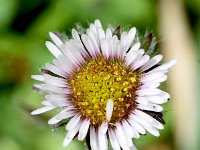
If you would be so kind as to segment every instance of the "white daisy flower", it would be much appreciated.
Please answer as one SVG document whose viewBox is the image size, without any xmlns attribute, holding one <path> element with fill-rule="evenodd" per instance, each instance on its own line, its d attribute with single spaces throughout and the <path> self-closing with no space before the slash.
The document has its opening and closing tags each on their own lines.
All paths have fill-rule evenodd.
<svg viewBox="0 0 200 150">
<path fill-rule="evenodd" d="M 43 107 L 32 112 L 32 115 L 40 114 L 58 108 L 62 110 L 47 122 L 53 126 L 64 120 L 70 119 L 66 126 L 67 134 L 62 145 L 66 146 L 76 137 L 81 141 L 85 139 L 89 139 L 89 144 L 92 150 L 107 150 L 109 141 L 114 150 L 118 150 L 122 149 L 127 150 L 132 150 L 136 149 L 132 141 L 133 138 L 138 138 L 142 135 L 148 132 L 155 136 L 159 136 L 159 129 L 164 129 L 162 115 L 163 108 L 161 104 L 166 103 L 170 97 L 169 94 L 159 89 L 160 83 L 165 81 L 167 78 L 166 72 L 176 63 L 176 59 L 161 65 L 157 64 L 162 60 L 162 55 L 157 55 L 151 58 L 144 50 L 140 48 L 140 42 L 133 42 L 136 32 L 136 28 L 131 28 L 129 32 L 122 32 L 120 37 L 113 34 L 112 29 L 108 28 L 104 31 L 99 20 L 95 20 L 90 26 L 84 34 L 80 34 L 74 29 L 72 29 L 72 39 L 64 42 L 55 34 L 51 32 L 49 34 L 53 42 L 47 41 L 46 45 L 49 50 L 55 57 L 52 64 L 46 64 L 42 71 L 42 75 L 32 75 L 32 78 L 42 82 L 41 84 L 36 84 L 33 86 L 46 94 L 45 99 L 42 103 Z"/>
</svg>

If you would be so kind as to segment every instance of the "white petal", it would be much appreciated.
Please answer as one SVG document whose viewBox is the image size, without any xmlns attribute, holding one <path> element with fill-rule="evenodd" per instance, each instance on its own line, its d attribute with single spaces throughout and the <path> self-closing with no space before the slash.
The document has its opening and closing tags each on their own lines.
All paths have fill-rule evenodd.
<svg viewBox="0 0 200 150">
<path fill-rule="evenodd" d="M 46 95 L 45 98 L 49 100 L 50 99 L 62 100 L 66 100 L 66 95 L 54 94 L 49 94 L 51 95 Z"/>
<path fill-rule="evenodd" d="M 95 24 L 91 24 L 90 27 L 91 31 L 92 30 L 94 37 L 95 40 L 98 46 L 99 49 L 100 47 L 100 42 L 98 32 L 98 28 L 99 28 L 101 27 L 97 27 Z"/>
<path fill-rule="evenodd" d="M 101 23 L 99 19 L 96 19 L 94 23 L 95 26 L 98 27 L 102 27 Z"/>
<path fill-rule="evenodd" d="M 49 35 L 53 41 L 56 45 L 56 46 L 60 48 L 63 44 L 63 43 L 58 36 L 55 36 L 57 35 L 52 32 L 49 32 Z"/>
<path fill-rule="evenodd" d="M 80 55 L 86 58 L 88 57 L 88 53 L 84 50 L 86 49 L 84 48 L 82 43 L 76 40 L 72 40 L 71 38 L 70 42 L 73 48 L 74 49 L 75 49 L 76 54 L 79 53 L 79 58 L 80 56 Z M 82 57 L 81 59 L 83 59 Z"/>
<path fill-rule="evenodd" d="M 106 120 L 109 122 L 111 119 L 113 111 L 114 105 L 114 104 L 113 100 L 109 99 L 106 105 Z"/>
<path fill-rule="evenodd" d="M 121 35 L 120 39 L 120 43 L 121 47 L 122 55 L 121 57 L 123 58 L 127 51 L 128 39 L 127 41 L 128 33 L 126 32 L 122 32 Z"/>
<path fill-rule="evenodd" d="M 90 129 L 90 143 L 92 150 L 99 150 L 98 145 L 98 137 L 97 139 L 98 134 L 96 133 L 95 128 L 91 126 Z"/>
<path fill-rule="evenodd" d="M 71 106 L 63 107 L 63 111 L 62 109 L 61 113 L 68 112 L 74 112 L 72 113 L 76 112 L 73 110 L 77 109 L 72 105 Z"/>
<path fill-rule="evenodd" d="M 65 147 L 68 146 L 69 142 L 70 143 L 77 133 L 80 127 L 81 123 L 80 121 L 75 127 L 74 125 L 74 128 L 72 130 L 68 131 L 68 132 L 63 142 L 63 146 Z"/>
<path fill-rule="evenodd" d="M 148 103 L 150 104 L 146 105 L 138 104 L 138 106 L 137 107 L 143 110 L 146 110 L 158 112 L 162 112 L 163 111 L 163 107 L 159 105 L 155 104 Z"/>
<path fill-rule="evenodd" d="M 56 100 L 51 101 L 45 100 L 47 101 L 43 101 L 42 104 L 45 105 L 53 106 L 58 107 L 62 107 L 66 106 L 66 107 L 70 105 L 67 101 L 54 101 Z M 48 103 L 48 104 L 47 105 L 47 103 Z"/>
<path fill-rule="evenodd" d="M 80 41 L 80 38 L 78 32 L 74 29 L 72 29 L 72 35 L 73 39 Z"/>
<path fill-rule="evenodd" d="M 177 62 L 177 60 L 172 60 L 168 62 L 157 67 L 150 71 L 152 74 L 152 72 L 156 72 L 166 70 L 170 68 L 176 64 Z"/>
<path fill-rule="evenodd" d="M 127 54 L 127 56 L 132 54 L 130 53 L 132 53 L 139 50 L 141 43 L 140 42 L 136 42 L 138 43 L 134 44 Z"/>
<path fill-rule="evenodd" d="M 91 24 L 91 28 L 93 29 L 88 30 L 87 34 L 88 34 L 89 37 L 93 46 L 93 48 L 95 52 L 96 55 L 100 55 L 100 43 L 98 35 L 97 30 L 93 24 Z"/>
<path fill-rule="evenodd" d="M 43 75 L 31 75 L 31 78 L 39 81 L 44 81 L 45 79 Z"/>
<path fill-rule="evenodd" d="M 123 129 L 126 135 L 131 137 L 132 138 L 139 138 L 140 136 L 138 132 L 135 128 L 136 127 L 132 127 L 126 120 L 122 122 Z"/>
<path fill-rule="evenodd" d="M 127 143 L 128 144 L 126 140 L 126 138 L 123 130 L 120 124 L 118 123 L 117 122 L 116 127 L 115 133 L 117 138 L 120 145 L 123 149 L 128 149 Z"/>
<path fill-rule="evenodd" d="M 126 57 L 126 66 L 128 66 L 134 62 L 138 55 L 136 52 L 132 52 L 131 54 Z"/>
<path fill-rule="evenodd" d="M 162 104 L 166 102 L 167 102 L 170 97 L 170 96 L 167 92 L 161 91 L 159 94 L 155 95 L 138 97 L 137 103 L 138 102 L 141 104 L 146 105 L 150 103 L 147 102 L 146 104 L 146 100 L 150 102 L 151 103 L 158 104 Z M 140 97 L 141 99 L 142 102 L 140 102 Z"/>
<path fill-rule="evenodd" d="M 157 81 L 156 82 L 158 81 L 156 80 L 162 77 L 166 75 L 165 74 L 157 72 L 158 73 L 155 73 L 145 74 L 143 78 L 142 76 L 141 82 Z"/>
<path fill-rule="evenodd" d="M 81 36 L 82 40 L 86 48 L 92 57 L 95 58 L 96 54 L 95 48 L 92 42 L 90 37 L 85 34 L 84 34 L 82 35 Z"/>
<path fill-rule="evenodd" d="M 115 34 L 112 39 L 112 46 L 110 54 L 111 52 L 110 56 L 111 54 L 111 58 L 113 58 L 117 56 L 118 56 L 118 54 L 120 50 L 120 44 L 117 36 Z"/>
<path fill-rule="evenodd" d="M 157 95 L 161 93 L 162 91 L 159 89 L 154 88 L 152 89 L 145 89 L 137 90 L 136 93 L 140 96 L 146 96 Z"/>
<path fill-rule="evenodd" d="M 132 138 L 134 137 L 134 133 L 131 126 L 129 124 L 125 119 L 122 123 L 122 127 L 126 136 L 128 136 Z"/>
<path fill-rule="evenodd" d="M 66 67 L 71 67 L 68 65 L 70 61 L 74 66 L 79 67 L 79 66 L 83 61 L 84 63 L 84 60 L 81 54 L 78 49 L 74 46 L 72 42 L 71 41 L 64 44 L 66 45 L 63 46 L 63 50 L 65 57 L 63 56 L 59 57 L 59 59 L 62 59 L 62 62 L 67 64 L 68 66 Z"/>
<path fill-rule="evenodd" d="M 121 150 L 119 143 L 116 136 L 115 135 L 112 129 L 108 130 L 109 137 L 111 145 L 114 150 Z"/>
<path fill-rule="evenodd" d="M 130 65 L 134 67 L 135 61 L 136 63 L 139 59 L 140 61 L 140 59 L 144 53 L 144 51 L 145 50 L 141 49 L 137 51 L 134 51 L 130 54 L 132 55 L 127 56 L 127 58 L 126 58 L 130 64 Z M 136 54 L 135 55 L 135 53 L 136 53 Z"/>
<path fill-rule="evenodd" d="M 40 108 L 31 112 L 31 115 L 37 115 L 51 110 L 55 108 L 54 106 L 47 106 Z"/>
<path fill-rule="evenodd" d="M 133 29 L 132 27 L 128 33 L 128 38 L 129 46 L 127 47 L 130 47 L 131 43 L 132 43 L 134 38 L 135 38 L 136 32 L 136 28 L 134 26 Z"/>
<path fill-rule="evenodd" d="M 73 127 L 73 130 L 72 128 L 69 132 L 68 130 L 67 137 L 69 139 L 73 139 L 77 133 L 82 123 L 82 122 L 83 121 L 79 120 L 76 126 Z"/>
<path fill-rule="evenodd" d="M 134 114 L 141 118 L 142 118 L 150 123 L 150 124 L 159 129 L 164 129 L 163 123 L 162 125 L 159 121 L 158 121 L 149 115 L 141 111 L 136 109 L 135 111 L 134 109 Z"/>
<path fill-rule="evenodd" d="M 53 62 L 54 66 L 63 72 L 64 72 L 65 76 L 64 77 L 68 76 L 66 75 L 69 74 L 70 74 L 72 69 L 73 67 L 74 69 L 74 66 L 71 61 L 70 61 L 65 57 L 67 56 L 61 55 L 60 55 L 58 60 L 53 60 Z"/>
<path fill-rule="evenodd" d="M 165 99 L 169 99 L 170 97 L 170 96 L 167 92 L 163 91 L 157 96 L 160 96 L 164 98 Z"/>
<path fill-rule="evenodd" d="M 99 149 L 102 150 L 107 150 L 108 148 L 108 144 L 107 135 L 105 134 L 101 134 L 98 130 L 98 137 Z"/>
<path fill-rule="evenodd" d="M 162 55 L 157 55 L 155 56 L 148 61 L 145 65 L 140 68 L 140 70 L 144 71 L 147 70 L 155 65 L 161 61 L 163 57 Z"/>
<path fill-rule="evenodd" d="M 99 39 L 100 41 L 105 38 L 105 33 L 103 29 L 101 28 L 97 28 L 98 33 L 99 37 Z"/>
<path fill-rule="evenodd" d="M 134 138 L 138 139 L 140 136 L 139 132 L 134 128 L 132 126 L 132 130 L 134 134 Z"/>
<path fill-rule="evenodd" d="M 72 129 L 78 124 L 80 120 L 80 116 L 79 115 L 75 115 L 68 123 L 66 126 L 66 128 L 68 131 Z"/>
<path fill-rule="evenodd" d="M 55 74 L 65 78 L 66 77 L 66 73 L 59 68 L 51 64 L 46 64 L 45 67 L 47 70 Z"/>
<path fill-rule="evenodd" d="M 52 118 L 48 121 L 48 124 L 52 124 L 50 125 L 55 124 L 59 122 L 64 119 L 66 119 L 70 117 L 74 116 L 75 113 L 73 112 L 67 111 L 69 112 L 66 112 L 60 113 Z"/>
<path fill-rule="evenodd" d="M 163 82 L 167 80 L 167 75 L 165 75 L 155 80 L 157 82 Z"/>
<path fill-rule="evenodd" d="M 162 104 L 167 102 L 169 100 L 165 98 L 164 98 L 161 96 L 151 96 L 147 97 L 148 101 L 155 104 Z"/>
<path fill-rule="evenodd" d="M 110 55 L 111 50 L 110 52 L 111 46 L 111 39 L 107 39 L 105 38 L 100 41 L 102 53 L 104 56 L 104 57 L 108 58 Z"/>
<path fill-rule="evenodd" d="M 132 69 L 133 71 L 139 68 L 145 64 L 150 58 L 148 55 L 145 55 L 143 56 L 134 63 L 134 66 L 132 63 Z"/>
<path fill-rule="evenodd" d="M 48 94 L 50 95 L 46 95 L 45 98 L 46 99 L 49 101 L 64 101 L 69 102 L 67 97 L 65 96 L 67 95 L 55 94 Z"/>
<path fill-rule="evenodd" d="M 133 144 L 131 148 L 129 149 L 133 150 L 137 150 L 137 149 L 134 144 Z"/>
<path fill-rule="evenodd" d="M 45 106 L 54 106 L 48 101 L 42 101 L 41 104 Z"/>
<path fill-rule="evenodd" d="M 144 128 L 131 118 L 129 118 L 128 121 L 133 128 L 138 132 L 141 134 L 146 134 L 146 130 L 145 132 Z"/>
<path fill-rule="evenodd" d="M 129 148 L 128 149 L 133 146 L 133 144 L 132 139 L 128 136 L 125 135 L 126 141 Z"/>
<path fill-rule="evenodd" d="M 139 96 L 136 98 L 136 102 L 138 102 L 140 104 L 147 105 L 149 102 L 147 98 L 145 97 Z"/>
<path fill-rule="evenodd" d="M 140 85 L 140 89 L 154 88 L 156 88 L 160 86 L 160 83 L 158 82 L 145 82 L 141 87 Z"/>
<path fill-rule="evenodd" d="M 62 94 L 69 94 L 69 90 L 65 88 L 61 88 L 48 84 L 34 84 L 34 87 L 41 90 L 45 92 L 53 93 Z"/>
<path fill-rule="evenodd" d="M 51 105 L 58 107 L 69 106 L 74 108 L 70 102 L 69 100 L 68 102 L 68 98 L 64 95 L 54 94 L 49 94 L 51 95 L 46 95 L 45 98 Z"/>
<path fill-rule="evenodd" d="M 46 46 L 51 53 L 52 53 L 57 59 L 59 55 L 63 55 L 61 51 L 52 43 L 48 41 L 46 41 L 45 45 L 46 43 Z"/>
<path fill-rule="evenodd" d="M 106 134 L 106 133 L 108 129 L 108 123 L 107 122 L 103 122 L 99 129 L 99 132 L 102 134 Z"/>
<path fill-rule="evenodd" d="M 111 38 L 112 36 L 112 32 L 110 28 L 107 28 L 106 33 L 106 38 Z"/>
<path fill-rule="evenodd" d="M 45 79 L 44 82 L 45 82 L 52 85 L 59 87 L 67 87 L 67 83 L 65 79 L 57 77 L 52 76 L 47 74 L 45 74 L 43 75 Z"/>
<path fill-rule="evenodd" d="M 159 136 L 160 135 L 158 130 L 150 124 L 149 123 L 144 120 L 146 119 L 143 119 L 135 115 L 131 115 L 132 118 L 141 125 L 149 132 L 153 135 L 155 136 Z"/>
<path fill-rule="evenodd" d="M 63 142 L 63 146 L 66 147 L 67 147 L 72 140 L 73 139 L 70 139 L 66 137 L 65 137 Z"/>
<path fill-rule="evenodd" d="M 123 32 L 121 35 L 121 46 L 123 50 L 123 57 L 127 51 L 130 47 L 132 43 L 136 33 L 136 28 L 134 27 L 132 28 L 131 29 L 127 34 L 127 32 Z"/>
<path fill-rule="evenodd" d="M 65 55 L 60 55 L 58 60 L 54 60 L 53 62 L 56 67 L 61 69 L 65 74 L 65 77 L 67 76 L 66 74 L 71 74 L 71 73 L 74 67 L 75 69 L 75 66 L 78 67 L 78 62 L 73 60 L 71 59 L 73 59 L 72 56 L 69 60 Z"/>
<path fill-rule="evenodd" d="M 113 51 L 114 49 L 116 54 L 114 55 L 118 57 L 116 58 L 122 58 L 123 53 L 122 52 L 120 44 L 120 41 L 118 40 L 115 45 L 112 46 L 114 46 L 113 49 Z"/>
<path fill-rule="evenodd" d="M 78 139 L 78 140 L 82 141 L 86 136 L 90 125 L 90 119 L 85 119 L 82 124 L 79 130 Z"/>
</svg>

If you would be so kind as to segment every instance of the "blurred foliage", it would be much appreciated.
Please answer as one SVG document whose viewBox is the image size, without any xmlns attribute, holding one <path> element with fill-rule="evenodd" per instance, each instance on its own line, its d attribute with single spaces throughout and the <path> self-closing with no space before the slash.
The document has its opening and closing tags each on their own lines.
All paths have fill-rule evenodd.
<svg viewBox="0 0 200 150">
<path fill-rule="evenodd" d="M 70 38 L 70 32 L 75 23 L 80 23 L 86 26 L 95 19 L 98 18 L 102 21 L 103 25 L 120 25 L 125 29 L 135 25 L 144 34 L 147 28 L 157 33 L 158 29 L 157 22 L 158 16 L 156 0 L 108 0 L 20 0 L 0 0 L 0 84 L 0 150 L 46 150 L 81 149 L 85 149 L 84 142 L 73 141 L 68 148 L 63 148 L 62 143 L 65 133 L 62 128 L 55 132 L 50 132 L 52 128 L 46 124 L 51 115 L 43 115 L 36 117 L 30 116 L 30 112 L 39 106 L 42 96 L 32 91 L 32 86 L 33 82 L 30 78 L 30 74 L 39 74 L 39 68 L 47 62 L 51 62 L 52 57 L 43 44 L 48 38 L 48 31 L 56 31 L 65 32 Z M 169 150 L 173 149 L 173 138 L 171 118 L 171 106 L 167 103 L 165 112 L 166 126 L 165 130 L 161 131 L 161 138 L 155 138 L 149 134 L 135 141 L 139 149 L 160 149 L 161 145 L 163 150 Z M 196 42 L 200 50 L 200 0 L 185 0 L 185 8 L 188 14 Z M 200 62 L 200 58 L 197 60 Z M 199 57 L 200 52 L 198 51 Z"/>
</svg>

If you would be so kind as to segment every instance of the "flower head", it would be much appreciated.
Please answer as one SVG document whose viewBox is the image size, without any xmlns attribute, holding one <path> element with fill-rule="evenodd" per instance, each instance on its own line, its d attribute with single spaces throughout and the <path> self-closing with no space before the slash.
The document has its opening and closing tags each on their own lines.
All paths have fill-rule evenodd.
<svg viewBox="0 0 200 150">
<path fill-rule="evenodd" d="M 118 37 L 109 27 L 105 32 L 99 20 L 96 20 L 87 30 L 85 34 L 79 34 L 74 28 L 72 31 L 72 39 L 65 42 L 60 39 L 56 34 L 50 32 L 49 34 L 53 42 L 46 41 L 46 45 L 49 50 L 55 57 L 52 64 L 47 64 L 41 69 L 42 75 L 32 75 L 32 78 L 42 82 L 42 84 L 37 84 L 33 86 L 46 94 L 45 99 L 42 103 L 43 107 L 32 112 L 33 115 L 40 114 L 56 108 L 62 108 L 59 113 L 48 121 L 48 123 L 54 125 L 66 119 L 70 119 L 66 126 L 67 134 L 62 145 L 67 146 L 76 136 L 80 141 L 90 137 L 90 145 L 93 150 L 101 150 L 108 149 L 108 140 L 110 140 L 111 145 L 115 150 L 126 149 L 136 149 L 132 142 L 132 138 L 138 138 L 147 131 L 155 136 L 159 136 L 159 129 L 164 129 L 162 115 L 163 107 L 159 105 L 165 103 L 170 98 L 169 94 L 159 89 L 160 83 L 166 81 L 168 69 L 176 63 L 175 59 L 162 65 L 158 64 L 162 60 L 162 55 L 157 55 L 151 58 L 144 50 L 140 48 L 140 42 L 134 42 L 134 38 L 136 34 L 136 28 L 131 28 L 129 32 L 122 32 Z"/>
</svg>

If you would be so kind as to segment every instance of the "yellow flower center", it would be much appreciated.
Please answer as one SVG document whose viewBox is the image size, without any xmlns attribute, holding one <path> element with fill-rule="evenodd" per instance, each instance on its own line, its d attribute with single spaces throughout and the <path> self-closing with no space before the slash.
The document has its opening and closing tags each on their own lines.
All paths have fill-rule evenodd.
<svg viewBox="0 0 200 150">
<path fill-rule="evenodd" d="M 93 125 L 100 125 L 104 121 L 106 121 L 106 105 L 108 100 L 112 99 L 114 103 L 113 113 L 111 118 L 110 123 L 114 123 L 123 119 L 127 118 L 130 112 L 135 108 L 136 104 L 135 99 L 136 95 L 135 92 L 140 85 L 139 80 L 140 76 L 139 72 L 132 72 L 130 68 L 125 67 L 124 61 L 119 59 L 112 60 L 106 59 L 102 57 L 99 57 L 95 59 L 91 59 L 84 63 L 80 69 L 75 70 L 73 74 L 68 77 L 68 82 L 71 88 L 71 92 L 70 97 L 73 103 L 77 109 L 77 113 L 79 113 L 84 118 L 88 117 Z"/>
</svg>

